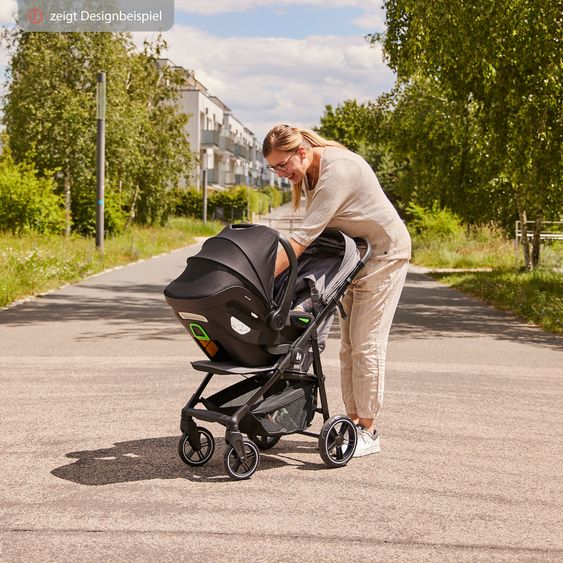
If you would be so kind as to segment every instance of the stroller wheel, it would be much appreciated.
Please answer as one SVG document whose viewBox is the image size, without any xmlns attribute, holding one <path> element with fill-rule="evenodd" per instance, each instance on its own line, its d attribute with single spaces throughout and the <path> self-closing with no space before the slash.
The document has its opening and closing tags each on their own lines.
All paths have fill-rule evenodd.
<svg viewBox="0 0 563 563">
<path fill-rule="evenodd" d="M 279 436 L 260 436 L 252 434 L 248 434 L 249 439 L 250 439 L 257 445 L 260 450 L 267 450 L 275 446 L 279 441 L 281 437 Z"/>
<path fill-rule="evenodd" d="M 250 439 L 243 438 L 243 446 L 247 461 L 243 462 L 232 445 L 228 444 L 224 456 L 224 465 L 227 472 L 231 478 L 238 480 L 242 480 L 250 478 L 254 473 L 259 465 L 260 457 L 259 451 L 256 445 Z"/>
<path fill-rule="evenodd" d="M 189 437 L 187 433 L 183 433 L 178 445 L 178 452 L 181 460 L 188 465 L 193 466 L 202 466 L 210 460 L 214 452 L 215 446 L 214 439 L 210 431 L 202 427 L 196 427 L 199 434 L 199 448 L 194 448 L 189 441 Z"/>
<path fill-rule="evenodd" d="M 357 444 L 357 430 L 355 425 L 351 419 L 346 416 L 340 415 L 332 417 L 325 422 L 321 430 L 319 437 L 319 452 L 325 464 L 329 467 L 340 467 L 346 465 L 353 455 Z"/>
</svg>

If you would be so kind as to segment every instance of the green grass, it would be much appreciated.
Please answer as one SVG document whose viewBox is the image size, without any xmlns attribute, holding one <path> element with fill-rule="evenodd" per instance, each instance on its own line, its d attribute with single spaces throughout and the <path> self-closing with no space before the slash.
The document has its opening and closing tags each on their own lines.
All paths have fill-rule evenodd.
<svg viewBox="0 0 563 563">
<path fill-rule="evenodd" d="M 563 333 L 563 243 L 556 241 L 541 244 L 541 268 L 533 272 L 522 270 L 522 258 L 516 255 L 513 241 L 507 239 L 500 231 L 487 227 L 480 227 L 443 236 L 425 234 L 413 236 L 413 263 L 434 269 L 464 269 L 473 271 L 451 272 L 430 274 L 436 279 L 469 294 L 476 296 L 498 309 L 511 311 L 524 320 L 556 333 Z M 475 271 L 478 269 L 489 269 L 492 271 Z"/>
<path fill-rule="evenodd" d="M 481 268 L 494 268 L 509 269 L 521 267 L 523 263 L 521 250 L 516 254 L 513 240 L 509 240 L 499 230 L 489 227 L 480 227 L 467 230 L 454 235 L 444 236 L 417 234 L 412 234 L 413 258 L 413 263 L 430 268 L 464 269 Z M 563 269 L 563 242 L 559 241 L 542 242 L 541 251 L 541 265 L 543 269 L 554 270 Z"/>
<path fill-rule="evenodd" d="M 517 270 L 496 269 L 490 272 L 433 273 L 432 276 L 440 281 L 469 294 L 479 297 L 489 304 L 501 310 L 509 310 L 526 321 L 540 326 L 545 329 L 554 333 L 563 334 L 563 274 L 556 271 L 539 270 L 532 272 L 525 272 Z"/>
<path fill-rule="evenodd" d="M 509 241 L 499 232 L 490 228 L 483 227 L 478 229 L 473 229 L 467 232 L 449 236 L 414 235 L 412 239 L 413 245 L 413 262 L 430 268 L 486 268 L 501 267 L 508 268 L 516 266 L 517 260 L 515 254 L 513 243 Z"/>
<path fill-rule="evenodd" d="M 6 306 L 16 300 L 41 293 L 84 278 L 107 269 L 152 256 L 191 244 L 199 236 L 213 236 L 224 226 L 217 222 L 209 222 L 204 225 L 201 221 L 183 218 L 174 218 L 164 227 L 133 227 L 122 234 L 105 240 L 103 256 L 96 250 L 94 239 L 75 236 L 67 237 L 32 234 L 17 236 L 0 232 L 0 307 Z"/>
</svg>

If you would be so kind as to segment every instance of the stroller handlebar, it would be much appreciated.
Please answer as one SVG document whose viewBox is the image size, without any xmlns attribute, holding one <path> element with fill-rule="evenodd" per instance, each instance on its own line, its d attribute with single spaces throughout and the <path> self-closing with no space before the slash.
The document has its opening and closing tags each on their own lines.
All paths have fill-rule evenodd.
<svg viewBox="0 0 563 563">
<path fill-rule="evenodd" d="M 289 261 L 289 271 L 288 280 L 282 296 L 280 300 L 280 304 L 268 317 L 268 324 L 273 330 L 280 331 L 285 326 L 291 305 L 296 283 L 298 266 L 296 256 L 293 248 L 286 237 L 280 232 L 278 232 L 278 239 L 287 254 Z"/>
<path fill-rule="evenodd" d="M 364 252 L 360 259 L 361 263 L 362 263 L 362 267 L 364 266 L 371 256 L 372 251 L 370 242 L 367 239 L 358 237 L 353 239 L 357 243 L 361 243 L 365 248 Z"/>
</svg>

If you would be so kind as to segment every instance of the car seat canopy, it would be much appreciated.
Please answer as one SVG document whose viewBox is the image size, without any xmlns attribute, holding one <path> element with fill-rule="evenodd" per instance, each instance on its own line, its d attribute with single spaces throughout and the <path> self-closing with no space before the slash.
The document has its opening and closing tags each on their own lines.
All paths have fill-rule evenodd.
<svg viewBox="0 0 563 563">
<path fill-rule="evenodd" d="M 188 259 L 186 270 L 166 288 L 167 296 L 177 299 L 198 299 L 210 296 L 237 285 L 242 285 L 260 296 L 270 308 L 273 303 L 274 269 L 278 240 L 276 231 L 261 225 L 248 226 L 243 229 L 230 225 L 216 236 L 206 240 L 198 254 Z"/>
</svg>

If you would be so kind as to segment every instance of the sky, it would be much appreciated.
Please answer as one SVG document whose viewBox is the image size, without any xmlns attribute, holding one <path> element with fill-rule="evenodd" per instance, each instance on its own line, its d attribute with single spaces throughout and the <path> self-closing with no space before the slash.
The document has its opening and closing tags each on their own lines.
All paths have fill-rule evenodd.
<svg viewBox="0 0 563 563">
<path fill-rule="evenodd" d="M 384 30 L 384 15 L 380 0 L 175 0 L 175 22 L 173 28 L 163 34 L 169 46 L 166 56 L 175 64 L 194 71 L 196 78 L 208 88 L 210 94 L 217 96 L 232 110 L 234 116 L 253 132 L 260 141 L 271 126 L 282 122 L 308 128 L 318 125 L 326 104 L 336 105 L 349 98 L 363 102 L 391 89 L 395 76 L 383 61 L 380 48 L 370 46 L 364 38 L 366 34 Z M 0 24 L 9 24 L 16 7 L 16 0 L 0 0 Z M 153 38 L 157 35 L 134 33 L 134 39 L 140 45 L 145 37 Z M 0 75 L 7 62 L 6 54 L 0 47 Z"/>
</svg>

